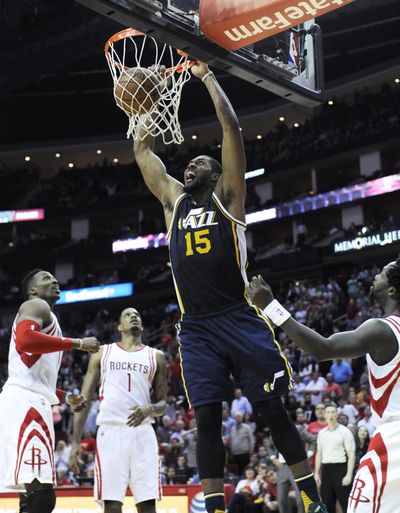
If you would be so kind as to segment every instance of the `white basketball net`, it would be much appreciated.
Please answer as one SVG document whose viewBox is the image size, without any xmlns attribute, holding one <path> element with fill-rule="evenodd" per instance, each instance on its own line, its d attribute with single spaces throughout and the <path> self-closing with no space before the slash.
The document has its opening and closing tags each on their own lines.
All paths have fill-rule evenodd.
<svg viewBox="0 0 400 513">
<path fill-rule="evenodd" d="M 105 47 L 105 53 L 114 84 L 114 96 L 118 105 L 127 115 L 129 119 L 127 138 L 131 136 L 135 139 L 143 139 L 149 134 L 155 137 L 162 135 L 164 144 L 174 143 L 179 144 L 184 141 L 178 117 L 178 113 L 183 85 L 190 79 L 191 75 L 189 70 L 191 65 L 186 54 L 180 55 L 177 50 L 166 44 L 158 43 L 153 37 L 145 35 L 133 29 L 126 29 L 109 39 Z M 141 87 L 137 81 L 138 86 L 134 94 L 125 87 L 132 78 L 132 68 L 142 68 L 146 67 L 142 61 L 145 52 L 147 60 L 150 51 L 154 52 L 153 67 L 146 70 L 146 84 L 154 83 L 154 90 L 150 91 Z M 167 79 L 163 80 L 161 88 L 159 69 L 161 65 L 166 67 L 165 75 Z M 140 137 L 137 128 L 145 125 L 146 129 Z M 119 98 L 115 93 L 118 86 Z M 143 105 L 143 109 L 138 109 L 138 105 Z"/>
</svg>

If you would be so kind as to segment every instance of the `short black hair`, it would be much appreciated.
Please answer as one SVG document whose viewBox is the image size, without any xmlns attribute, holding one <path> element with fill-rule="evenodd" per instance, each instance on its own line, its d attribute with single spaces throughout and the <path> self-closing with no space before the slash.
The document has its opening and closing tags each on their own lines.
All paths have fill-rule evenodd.
<svg viewBox="0 0 400 513">
<path fill-rule="evenodd" d="M 397 299 L 400 300 L 400 257 L 398 257 L 394 265 L 390 267 L 387 271 L 386 276 L 387 274 L 388 285 L 395 288 L 397 292 Z"/>
<path fill-rule="evenodd" d="M 119 315 L 118 320 L 118 324 L 120 324 L 122 319 L 122 315 L 124 311 L 128 308 L 132 308 L 131 307 L 127 307 L 123 309 Z M 142 320 L 140 313 L 135 309 L 137 312 L 141 320 Z"/>
<path fill-rule="evenodd" d="M 25 300 L 29 299 L 28 290 L 31 286 L 31 283 L 35 275 L 40 272 L 43 272 L 43 269 L 34 269 L 30 271 L 26 274 L 22 280 L 21 285 L 21 290 L 23 297 L 24 301 Z"/>
<path fill-rule="evenodd" d="M 207 155 L 207 157 L 209 160 L 211 164 L 211 168 L 213 172 L 215 172 L 219 174 L 222 174 L 222 167 L 220 163 L 215 159 L 212 157 Z"/>
</svg>

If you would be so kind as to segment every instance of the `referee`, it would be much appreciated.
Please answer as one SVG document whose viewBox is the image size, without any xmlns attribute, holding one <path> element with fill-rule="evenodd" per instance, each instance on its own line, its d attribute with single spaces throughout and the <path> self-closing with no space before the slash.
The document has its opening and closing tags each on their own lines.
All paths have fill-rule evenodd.
<svg viewBox="0 0 400 513">
<path fill-rule="evenodd" d="M 347 511 L 348 498 L 350 491 L 355 461 L 355 441 L 352 432 L 346 427 L 338 423 L 337 419 L 338 417 L 337 406 L 334 404 L 330 404 L 325 407 L 325 420 L 327 427 L 318 432 L 315 476 L 317 483 L 320 487 L 321 498 L 326 505 L 328 513 L 335 513 L 336 509 L 336 501 L 338 500 L 344 512 Z"/>
</svg>

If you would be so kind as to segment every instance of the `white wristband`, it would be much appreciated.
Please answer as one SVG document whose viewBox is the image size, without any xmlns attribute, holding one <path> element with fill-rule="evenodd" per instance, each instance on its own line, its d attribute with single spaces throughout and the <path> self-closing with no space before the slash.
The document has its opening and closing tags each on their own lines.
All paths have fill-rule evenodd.
<svg viewBox="0 0 400 513">
<path fill-rule="evenodd" d="M 201 80 L 202 80 L 204 83 L 206 79 L 211 76 L 214 75 L 212 71 L 211 70 L 209 71 L 203 76 Z"/>
<path fill-rule="evenodd" d="M 78 349 L 82 349 L 83 345 L 83 343 L 82 339 L 78 338 L 79 339 L 75 339 L 79 342 L 79 346 Z"/>
<path fill-rule="evenodd" d="M 275 299 L 270 303 L 269 303 L 265 309 L 261 312 L 265 315 L 277 326 L 280 326 L 291 317 L 291 314 Z"/>
</svg>

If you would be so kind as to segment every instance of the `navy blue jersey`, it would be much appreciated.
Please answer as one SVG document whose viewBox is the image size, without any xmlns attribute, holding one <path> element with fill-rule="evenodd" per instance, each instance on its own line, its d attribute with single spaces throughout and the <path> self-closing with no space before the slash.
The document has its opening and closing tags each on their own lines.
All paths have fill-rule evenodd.
<svg viewBox="0 0 400 513">
<path fill-rule="evenodd" d="M 245 232 L 246 224 L 233 218 L 222 205 L 214 192 L 203 206 L 196 205 L 188 194 L 182 194 L 176 201 L 169 233 L 169 244 L 171 264 L 176 291 L 182 315 L 201 315 L 221 311 L 237 304 L 246 303 L 245 294 L 246 276 L 245 269 L 247 262 Z"/>
</svg>

